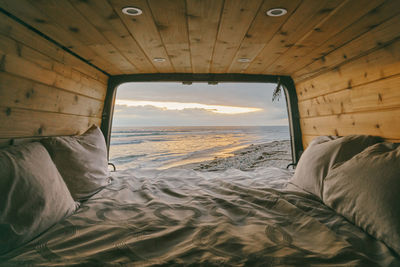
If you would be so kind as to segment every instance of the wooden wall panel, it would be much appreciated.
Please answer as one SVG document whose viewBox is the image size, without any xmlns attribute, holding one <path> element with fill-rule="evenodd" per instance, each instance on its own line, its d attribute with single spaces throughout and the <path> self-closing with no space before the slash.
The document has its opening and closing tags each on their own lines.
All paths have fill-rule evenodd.
<svg viewBox="0 0 400 267">
<path fill-rule="evenodd" d="M 106 92 L 108 77 L 99 71 L 58 47 L 17 22 L 1 14 L 0 20 L 0 139 L 2 144 L 7 143 L 10 138 L 31 138 L 47 136 L 68 135 L 81 133 L 88 129 L 92 124 L 100 125 L 104 99 Z"/>
<path fill-rule="evenodd" d="M 315 136 L 324 135 L 337 135 L 342 136 L 354 134 L 364 134 L 380 136 L 390 141 L 400 142 L 400 32 L 398 28 L 400 24 L 399 15 L 394 17 L 349 43 L 326 56 L 326 65 L 321 68 L 321 64 L 311 64 L 308 69 L 302 71 L 313 72 L 312 76 L 307 78 L 300 75 L 295 78 L 299 102 L 299 109 L 304 146 L 306 147 Z M 344 52 L 346 57 L 341 56 Z"/>
</svg>

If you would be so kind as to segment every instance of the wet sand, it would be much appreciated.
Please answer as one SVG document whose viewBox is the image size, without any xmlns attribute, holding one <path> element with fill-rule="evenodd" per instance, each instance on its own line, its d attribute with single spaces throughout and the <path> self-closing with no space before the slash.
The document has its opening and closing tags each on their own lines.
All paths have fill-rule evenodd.
<svg viewBox="0 0 400 267">
<path fill-rule="evenodd" d="M 198 171 L 222 171 L 231 168 L 238 169 L 244 171 L 251 171 L 258 167 L 271 167 L 286 168 L 286 166 L 292 162 L 291 154 L 290 141 L 275 141 L 263 144 L 253 145 L 237 150 L 233 152 L 234 156 L 222 158 L 217 157 L 213 160 L 183 165 L 179 168 L 192 169 Z"/>
</svg>

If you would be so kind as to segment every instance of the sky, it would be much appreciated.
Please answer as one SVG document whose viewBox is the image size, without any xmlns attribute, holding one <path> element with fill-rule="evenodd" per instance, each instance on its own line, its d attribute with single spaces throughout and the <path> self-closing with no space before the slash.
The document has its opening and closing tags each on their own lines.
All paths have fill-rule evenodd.
<svg viewBox="0 0 400 267">
<path fill-rule="evenodd" d="M 286 105 L 283 91 L 278 101 L 272 102 L 272 94 L 276 86 L 275 84 L 257 83 L 220 83 L 216 85 L 210 85 L 206 83 L 194 83 L 190 85 L 174 82 L 148 82 L 144 83 L 126 83 L 118 86 L 113 121 L 113 126 L 118 127 L 141 126 L 259 126 L 288 125 Z"/>
</svg>

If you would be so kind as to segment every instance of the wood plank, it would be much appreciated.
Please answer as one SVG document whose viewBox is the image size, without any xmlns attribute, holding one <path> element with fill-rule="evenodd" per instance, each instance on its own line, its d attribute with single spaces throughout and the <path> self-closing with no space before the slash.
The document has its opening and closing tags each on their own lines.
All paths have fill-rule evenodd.
<svg viewBox="0 0 400 267">
<path fill-rule="evenodd" d="M 304 0 L 296 9 L 273 37 L 262 50 L 256 58 L 245 71 L 245 73 L 266 73 L 264 70 L 269 66 L 286 51 L 308 32 L 315 27 L 318 23 L 329 15 L 336 8 L 344 1 L 336 0 L 331 1 L 329 0 L 316 1 L 312 0 Z M 271 74 L 274 72 L 270 72 L 267 74 Z"/>
<path fill-rule="evenodd" d="M 21 57 L 10 54 L 6 54 L 0 50 L 0 71 L 4 71 L 18 76 L 23 77 L 42 83 L 53 86 L 73 92 L 79 93 L 88 96 L 101 100 L 104 100 L 106 92 L 106 86 L 95 80 L 82 76 L 79 82 L 63 76 L 51 70 L 46 69 Z"/>
<path fill-rule="evenodd" d="M 102 113 L 103 105 L 102 101 L 90 98 L 62 90 L 53 87 L 38 83 L 3 72 L 0 72 L 0 106 L 11 108 L 20 108 L 33 110 L 54 112 L 100 118 Z"/>
<path fill-rule="evenodd" d="M 304 149 L 306 149 L 310 143 L 314 138 L 318 137 L 319 136 L 309 135 L 304 135 L 302 136 L 303 144 Z M 400 143 L 400 138 L 398 139 L 385 139 L 385 141 L 395 143 Z M 360 134 L 362 134 L 361 132 Z"/>
<path fill-rule="evenodd" d="M 181 73 L 191 73 L 192 71 L 190 52 L 188 35 L 188 31 L 185 0 L 148 0 L 155 23 L 161 36 L 162 41 L 173 66 L 176 72 Z"/>
<path fill-rule="evenodd" d="M 357 1 L 347 0 L 337 7 L 326 19 L 322 21 L 306 34 L 292 47 L 287 51 L 265 70 L 267 72 L 271 72 L 269 71 L 287 73 L 287 69 L 288 65 L 292 64 L 299 58 L 308 56 L 311 52 L 336 34 L 340 32 L 378 6 L 384 2 L 384 0 L 361 0 Z"/>
<path fill-rule="evenodd" d="M 1 13 L 0 16 L 0 34 L 12 39 L 43 54 L 56 61 L 70 66 L 80 72 L 91 77 L 92 78 L 106 84 L 108 80 L 107 76 L 91 66 L 67 52 L 40 36 L 36 33 L 28 29 L 24 26 L 16 22 L 10 18 Z"/>
<path fill-rule="evenodd" d="M 391 44 L 360 58 L 347 62 L 331 71 L 320 75 L 318 77 L 299 82 L 295 80 L 296 84 L 296 89 L 299 100 L 304 100 L 349 88 L 399 74 L 400 72 L 400 41 L 396 41 Z"/>
<path fill-rule="evenodd" d="M 105 95 L 106 83 L 94 79 L 86 75 L 79 72 L 74 74 L 74 70 L 69 66 L 57 62 L 41 53 L 38 52 L 22 44 L 0 34 L 0 51 L 6 54 L 24 58 L 33 63 L 37 64 L 38 66 L 51 71 L 54 71 L 64 77 L 75 80 L 76 82 L 80 83 L 83 81 L 91 87 L 94 88 L 87 92 L 88 96 L 92 96 L 97 97 L 100 95 L 101 99 Z M 93 89 L 97 89 L 101 94 L 96 93 L 95 96 L 91 94 Z M 83 91 L 82 94 L 86 94 Z M 91 81 L 89 83 L 86 81 Z"/>
<path fill-rule="evenodd" d="M 307 135 L 335 135 L 342 136 L 354 134 L 364 134 L 384 137 L 390 139 L 400 139 L 400 108 L 387 110 L 337 115 L 323 116 L 308 118 L 302 118 L 300 119 L 302 134 Z"/>
<path fill-rule="evenodd" d="M 211 70 L 212 73 L 225 73 L 231 64 L 241 43 L 244 38 L 262 3 L 262 0 L 245 1 L 247 0 L 228 0 L 230 1 L 225 1 L 216 42 L 212 59 Z"/>
<path fill-rule="evenodd" d="M 189 36 L 191 57 L 193 73 L 209 73 L 212 56 L 220 18 L 221 12 L 223 5 L 223 0 L 186 0 L 187 8 L 187 15 Z"/>
<path fill-rule="evenodd" d="M 0 4 L 4 9 L 40 31 L 87 60 L 103 70 L 104 70 L 110 74 L 120 74 L 121 72 L 117 67 L 108 62 L 100 55 L 98 55 L 86 45 L 76 38 L 73 32 L 74 28 L 71 30 L 67 30 L 57 24 L 57 17 L 53 18 L 49 16 L 50 14 L 43 13 L 43 10 L 37 8 L 27 0 L 0 0 Z"/>
<path fill-rule="evenodd" d="M 367 111 L 376 111 L 391 108 L 400 108 L 400 74 L 392 77 L 363 85 L 355 87 L 350 90 L 345 89 L 337 92 L 299 102 L 298 105 L 301 118 L 329 115 Z"/>
<path fill-rule="evenodd" d="M 400 2 L 397 0 L 388 0 L 365 15 L 360 19 L 328 40 L 320 46 L 312 51 L 305 57 L 297 58 L 298 59 L 285 69 L 290 73 L 294 73 L 291 77 L 301 76 L 301 73 L 297 74 L 297 72 L 301 70 L 316 60 L 323 60 L 323 57 L 327 55 L 334 50 L 339 48 L 354 39 L 355 39 L 378 26 L 394 16 L 400 12 Z"/>
<path fill-rule="evenodd" d="M 89 47 L 98 54 L 103 56 L 106 60 L 115 66 L 117 66 L 121 73 L 126 74 L 136 73 L 138 72 L 135 66 L 130 63 L 125 57 L 121 55 L 119 51 L 111 44 L 98 44 L 96 45 L 91 45 L 87 46 Z"/>
<path fill-rule="evenodd" d="M 70 31 L 75 38 L 79 40 L 86 45 L 90 45 L 107 44 L 108 42 L 101 33 L 78 12 L 68 1 L 50 0 L 28 0 L 30 3 L 43 13 L 48 15 L 51 20 L 55 22 L 62 28 L 67 31 Z"/>
<path fill-rule="evenodd" d="M 174 69 L 169 58 L 161 39 L 160 34 L 152 16 L 152 14 L 147 2 L 144 0 L 109 0 L 110 3 L 127 28 L 130 33 L 150 60 L 157 58 L 164 58 L 165 62 L 153 62 L 154 67 L 156 68 L 158 72 L 174 72 Z M 121 9 L 128 6 L 132 6 L 140 8 L 143 12 L 140 16 L 133 17 L 123 14 Z"/>
<path fill-rule="evenodd" d="M 329 70 L 342 63 L 353 58 L 366 54 L 371 51 L 376 50 L 390 43 L 395 39 L 400 37 L 400 14 L 374 28 L 370 31 L 338 49 L 324 56 L 323 59 L 317 60 L 295 74 L 297 78 L 302 79 L 318 74 L 319 72 Z"/>
<path fill-rule="evenodd" d="M 229 68 L 229 73 L 240 73 L 247 69 L 250 64 L 265 46 L 272 38 L 282 25 L 291 15 L 297 8 L 301 1 L 297 0 L 274 0 L 270 1 L 264 1 L 256 16 L 238 50 Z M 266 11 L 278 6 L 286 7 L 287 15 L 280 17 L 274 17 L 266 16 Z M 237 62 L 241 58 L 249 58 L 251 62 Z"/>
<path fill-rule="evenodd" d="M 100 125 L 101 119 L 97 118 L 63 114 L 28 110 L 25 110 L 16 108 L 0 107 L 0 113 L 5 115 L 0 116 L 0 137 L 3 138 L 28 137 L 39 136 L 52 136 L 81 134 L 85 131 L 93 124 Z"/>
<path fill-rule="evenodd" d="M 112 7 L 107 0 L 98 0 L 89 2 L 77 0 L 70 0 L 71 4 L 94 25 L 98 31 L 102 33 L 105 38 L 136 68 L 138 73 L 153 73 L 157 71 L 140 47 L 133 38 Z"/>
</svg>

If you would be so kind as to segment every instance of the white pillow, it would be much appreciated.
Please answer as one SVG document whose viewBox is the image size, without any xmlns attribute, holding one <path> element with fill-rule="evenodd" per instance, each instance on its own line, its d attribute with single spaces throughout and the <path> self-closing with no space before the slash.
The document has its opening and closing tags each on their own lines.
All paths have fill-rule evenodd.
<svg viewBox="0 0 400 267">
<path fill-rule="evenodd" d="M 385 243 L 400 255 L 400 196 L 399 192 L 400 188 L 400 146 L 389 143 L 379 143 L 368 148 L 348 161 L 334 167 L 325 179 L 323 187 L 323 202 L 327 205 L 352 222 L 363 229 L 371 235 Z"/>
<path fill-rule="evenodd" d="M 12 147 L 0 150 L 0 255 L 32 239 L 65 217 L 73 213 L 77 207 L 69 192 L 67 187 L 45 148 L 38 142 Z"/>
<path fill-rule="evenodd" d="M 369 146 L 381 141 L 382 141 L 382 138 L 364 135 L 351 135 L 343 137 L 333 137 L 323 136 L 315 138 L 310 144 L 304 152 L 301 157 L 296 168 L 294 176 L 291 178 L 290 182 L 304 190 L 317 196 L 322 200 L 322 184 L 324 179 L 327 175 L 329 170 L 334 164 L 346 161 L 362 151 Z"/>
<path fill-rule="evenodd" d="M 43 139 L 42 142 L 50 154 L 56 166 L 68 187 L 74 199 L 78 201 L 84 200 L 88 198 L 110 183 L 108 168 L 107 149 L 103 134 L 97 126 L 93 126 L 83 134 L 78 136 L 66 136 Z"/>
</svg>

